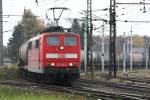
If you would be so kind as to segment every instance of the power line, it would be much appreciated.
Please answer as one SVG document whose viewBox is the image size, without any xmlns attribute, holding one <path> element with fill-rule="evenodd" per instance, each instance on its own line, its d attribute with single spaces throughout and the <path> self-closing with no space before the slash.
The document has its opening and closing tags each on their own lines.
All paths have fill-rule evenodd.
<svg viewBox="0 0 150 100">
<path fill-rule="evenodd" d="M 0 21 L 1 22 L 9 22 L 7 21 Z"/>
<path fill-rule="evenodd" d="M 38 0 L 35 0 L 35 2 L 37 5 L 38 7 Z"/>
<path fill-rule="evenodd" d="M 92 10 L 92 12 L 103 11 L 108 11 L 109 9 L 110 8 L 106 8 L 102 9 L 98 9 Z"/>
<path fill-rule="evenodd" d="M 117 22 L 121 22 L 130 23 L 150 23 L 150 21 L 145 21 L 147 20 L 143 21 L 145 20 L 124 20 L 116 19 Z M 108 22 L 110 21 L 104 18 L 102 18 L 96 15 L 92 14 L 92 20 L 95 21 L 103 21 Z M 82 12 L 81 14 L 83 14 Z M 85 15 L 85 14 L 84 13 L 84 15 Z"/>
<path fill-rule="evenodd" d="M 64 0 L 64 1 L 58 4 L 59 5 L 61 5 L 67 2 L 68 2 L 68 0 Z"/>
<path fill-rule="evenodd" d="M 7 31 L 3 31 L 3 33 L 12 32 L 14 30 L 5 30 Z"/>
<path fill-rule="evenodd" d="M 140 3 L 118 3 L 120 2 L 116 3 L 116 4 L 123 5 L 141 5 L 145 4 L 146 5 L 150 5 L 150 3 L 138 2 Z"/>
<path fill-rule="evenodd" d="M 109 20 L 102 18 L 93 14 L 92 15 L 92 21 L 101 21 L 108 22 Z M 81 14 L 86 15 L 86 11 L 84 11 L 79 14 Z"/>
<path fill-rule="evenodd" d="M 134 20 L 115 20 L 120 22 L 124 22 L 129 23 L 127 22 L 134 23 L 150 23 L 150 21 L 144 21 L 140 20 L 142 21 L 138 20 L 140 21 L 136 20 L 138 21 Z"/>
<path fill-rule="evenodd" d="M 39 6 L 35 7 L 29 9 L 33 9 L 46 6 L 47 5 L 52 4 L 51 0 L 50 2 L 45 3 L 41 5 L 40 6 L 38 1 L 38 5 Z M 68 1 L 69 0 L 64 0 L 64 1 L 58 4 L 59 5 L 60 5 Z M 63 1 L 61 0 L 57 0 L 57 2 Z"/>
<path fill-rule="evenodd" d="M 146 3 L 145 0 L 143 0 L 143 3 L 142 1 L 137 3 L 136 2 L 128 3 L 119 3 L 119 2 L 115 4 L 122 5 L 143 5 L 144 6 L 143 9 L 143 13 L 146 13 L 146 9 L 145 5 L 150 5 L 150 3 Z"/>
<path fill-rule="evenodd" d="M 9 15 L 2 15 L 0 16 L 4 16 L 11 17 L 9 16 L 14 17 L 21 17 L 25 15 L 11 15 L 7 14 Z M 41 17 L 39 16 L 34 16 L 37 17 Z"/>
</svg>

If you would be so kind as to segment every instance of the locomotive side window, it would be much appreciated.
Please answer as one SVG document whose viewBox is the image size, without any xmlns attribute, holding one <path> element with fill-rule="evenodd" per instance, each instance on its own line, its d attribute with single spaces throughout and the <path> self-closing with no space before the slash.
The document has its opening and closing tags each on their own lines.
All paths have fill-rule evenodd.
<svg viewBox="0 0 150 100">
<path fill-rule="evenodd" d="M 54 37 L 47 37 L 47 42 L 48 46 L 58 46 L 60 44 L 59 39 L 60 38 L 56 37 L 52 36 Z"/>
<path fill-rule="evenodd" d="M 32 45 L 31 49 L 32 49 L 36 47 L 36 41 L 32 41 Z"/>
<path fill-rule="evenodd" d="M 29 48 L 30 50 L 32 46 L 32 42 L 30 42 L 29 44 Z"/>
<path fill-rule="evenodd" d="M 77 40 L 76 42 L 76 37 L 64 37 L 64 45 L 67 46 L 76 46 L 77 42 L 76 44 Z"/>
<path fill-rule="evenodd" d="M 36 48 L 39 48 L 39 40 L 36 40 Z"/>
</svg>

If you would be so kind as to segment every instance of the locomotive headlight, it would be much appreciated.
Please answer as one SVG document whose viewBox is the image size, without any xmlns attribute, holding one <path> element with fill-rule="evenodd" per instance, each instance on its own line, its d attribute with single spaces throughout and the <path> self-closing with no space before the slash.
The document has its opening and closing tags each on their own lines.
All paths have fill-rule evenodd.
<svg viewBox="0 0 150 100">
<path fill-rule="evenodd" d="M 60 49 L 63 50 L 65 48 L 62 46 L 60 46 Z"/>
<path fill-rule="evenodd" d="M 69 66 L 73 66 L 73 63 L 69 63 Z"/>
<path fill-rule="evenodd" d="M 55 64 L 56 63 L 51 63 L 51 66 L 54 66 Z"/>
</svg>

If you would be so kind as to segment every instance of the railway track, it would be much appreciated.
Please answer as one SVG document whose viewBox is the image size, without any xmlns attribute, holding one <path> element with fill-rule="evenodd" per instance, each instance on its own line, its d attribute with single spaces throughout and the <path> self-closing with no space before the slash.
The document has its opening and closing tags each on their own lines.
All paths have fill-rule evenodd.
<svg viewBox="0 0 150 100">
<path fill-rule="evenodd" d="M 11 81 L 0 81 L 0 84 L 7 85 L 17 86 L 18 88 L 18 86 L 21 87 L 28 87 L 37 88 L 51 90 L 60 91 L 69 93 L 74 94 L 79 94 L 87 96 L 91 96 L 95 97 L 100 98 L 103 100 L 108 100 L 108 98 L 114 99 L 115 100 L 119 98 L 123 99 L 124 100 L 148 100 L 148 98 L 142 96 L 129 94 L 125 93 L 115 93 L 107 92 L 102 90 L 98 90 L 90 88 L 86 88 L 81 86 L 77 86 L 73 87 L 75 86 L 70 87 L 58 86 L 47 84 L 41 84 L 29 82 L 25 82 Z"/>
<path fill-rule="evenodd" d="M 93 89 L 100 91 L 98 90 L 110 91 L 110 93 L 121 95 L 124 94 L 131 96 L 131 95 L 137 97 L 138 97 L 138 96 L 147 100 L 149 100 L 150 98 L 150 87 L 137 85 L 120 84 L 110 82 L 102 81 L 98 81 L 81 79 L 77 81 L 75 85 L 76 86 L 81 86 L 87 88 L 91 88 L 91 89 L 95 88 Z M 110 88 L 112 89 L 109 89 Z"/>
<path fill-rule="evenodd" d="M 141 92 L 148 93 L 150 94 L 150 87 L 148 86 L 141 86 L 141 83 L 140 85 L 136 84 L 123 84 L 110 82 L 104 81 L 88 80 L 86 79 L 87 80 L 83 79 L 80 79 L 82 80 L 78 80 L 78 82 L 83 83 L 88 83 L 88 85 L 92 84 L 97 85 L 103 85 L 113 87 L 119 88 L 123 89 L 134 90 Z"/>
<path fill-rule="evenodd" d="M 137 82 L 150 84 L 150 78 L 140 77 L 117 77 L 118 79 L 131 81 L 132 82 Z"/>
</svg>

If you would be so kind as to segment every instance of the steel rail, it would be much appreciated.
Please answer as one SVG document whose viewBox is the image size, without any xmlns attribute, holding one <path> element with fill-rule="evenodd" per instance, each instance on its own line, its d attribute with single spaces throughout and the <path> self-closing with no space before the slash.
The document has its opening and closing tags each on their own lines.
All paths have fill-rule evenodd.
<svg viewBox="0 0 150 100">
<path fill-rule="evenodd" d="M 89 80 L 85 79 L 87 80 L 84 79 L 80 79 L 82 80 L 77 80 L 82 83 L 95 84 L 100 85 L 101 84 L 102 85 L 114 87 L 119 88 L 126 89 L 135 90 L 141 92 L 150 93 L 150 87 L 137 85 L 132 84 L 134 85 L 128 84 L 123 84 L 111 82 L 103 81 Z"/>
<path fill-rule="evenodd" d="M 150 78 L 140 77 L 117 77 L 118 79 L 127 80 L 135 82 L 141 82 L 146 83 L 150 83 Z"/>
<path fill-rule="evenodd" d="M 81 85 L 82 87 L 82 85 L 87 87 L 91 87 L 91 85 L 98 85 L 96 86 L 102 85 L 116 88 L 124 90 L 127 89 L 125 90 L 132 91 L 130 90 L 140 92 L 142 93 L 146 93 L 149 94 L 150 92 L 150 88 L 145 86 L 134 85 L 124 84 L 113 83 L 111 82 L 101 81 L 87 80 L 88 79 L 84 80 L 86 79 L 82 79 L 77 81 L 78 85 Z M 149 95 L 145 95 L 142 97 L 150 99 L 150 96 Z M 85 84 L 82 84 L 83 83 Z"/>
</svg>

